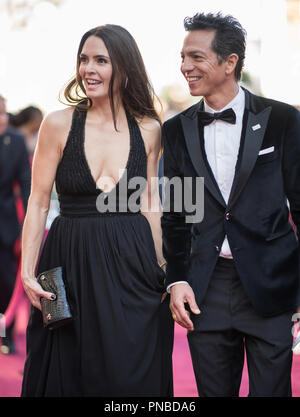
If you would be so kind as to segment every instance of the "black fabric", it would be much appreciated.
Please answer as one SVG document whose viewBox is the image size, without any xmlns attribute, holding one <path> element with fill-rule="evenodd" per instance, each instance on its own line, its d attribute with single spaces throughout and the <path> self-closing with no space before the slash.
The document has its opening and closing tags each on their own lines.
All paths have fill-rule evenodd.
<svg viewBox="0 0 300 417">
<path fill-rule="evenodd" d="M 17 213 L 15 201 L 14 188 L 15 183 L 19 184 L 23 204 L 26 212 L 28 198 L 30 193 L 31 172 L 28 153 L 26 147 L 24 137 L 12 129 L 8 129 L 3 135 L 0 135 L 0 244 L 9 248 L 13 246 L 20 233 L 21 228 Z"/>
<path fill-rule="evenodd" d="M 84 129 L 86 112 L 74 110 L 72 125 L 62 159 L 57 171 L 56 184 L 61 204 L 61 213 L 53 222 L 41 254 L 37 273 L 59 266 L 64 266 L 70 301 L 74 311 L 74 322 L 61 328 L 49 331 L 43 328 L 41 312 L 33 307 L 27 331 L 27 355 L 21 396 L 172 396 L 172 359 L 173 323 L 168 306 L 168 298 L 161 304 L 165 275 L 157 263 L 152 233 L 147 219 L 140 213 L 99 213 L 96 209 L 96 198 L 103 192 L 97 188 L 84 155 Z M 136 121 L 128 115 L 130 138 L 130 150 L 127 166 L 127 181 L 134 176 L 146 176 L 146 154 L 142 137 Z M 128 196 L 134 191 L 128 189 Z"/>
<path fill-rule="evenodd" d="M 14 251 L 14 245 L 20 234 L 21 228 L 20 222 L 17 213 L 16 205 L 15 186 L 18 185 L 21 195 L 24 208 L 26 212 L 28 198 L 30 193 L 30 186 L 31 172 L 28 153 L 26 147 L 24 137 L 16 131 L 8 128 L 0 137 L 0 313 L 4 313 L 7 308 L 13 292 L 17 271 L 17 260 Z M 7 330 L 7 337 L 11 340 L 14 326 L 14 320 Z"/>
<path fill-rule="evenodd" d="M 236 115 L 233 109 L 229 108 L 221 112 L 217 112 L 213 113 L 202 111 L 198 111 L 198 118 L 201 125 L 204 126 L 211 124 L 214 120 L 221 120 L 231 124 L 235 124 L 236 122 Z"/>
<path fill-rule="evenodd" d="M 244 290 L 233 261 L 227 259 L 219 258 L 205 297 L 200 307 L 201 312 L 200 316 L 192 315 L 195 330 L 187 333 L 197 384 L 199 397 L 216 397 L 220 396 L 233 397 L 238 396 L 241 382 L 245 352 L 246 350 L 247 364 L 249 376 L 249 396 L 274 397 L 280 397 L 291 396 L 291 390 L 292 340 L 292 311 L 270 318 L 261 318 L 255 310 Z"/>
<path fill-rule="evenodd" d="M 225 235 L 227 235 L 239 275 L 246 292 L 255 308 L 263 316 L 273 316 L 297 307 L 300 303 L 299 242 L 300 215 L 300 112 L 292 106 L 272 100 L 256 96 L 245 90 L 246 103 L 243 124 L 243 135 L 232 188 L 228 204 L 224 200 L 215 180 L 207 166 L 200 144 L 198 117 L 199 103 L 165 122 L 163 126 L 164 154 L 164 177 L 191 178 L 194 189 L 196 177 L 204 177 L 204 217 L 201 222 L 193 224 L 186 222 L 186 211 L 176 212 L 171 202 L 169 211 L 165 210 L 162 219 L 164 246 L 164 254 L 167 261 L 167 284 L 178 281 L 187 280 L 194 290 L 197 302 L 201 305 L 213 273 Z M 259 155 L 260 150 L 273 147 L 273 152 Z M 289 219 L 290 211 L 297 231 L 296 235 Z"/>
<path fill-rule="evenodd" d="M 0 245 L 0 313 L 4 314 L 8 306 L 14 289 L 17 271 L 17 259 L 13 247 L 8 248 L 8 247 Z"/>
<path fill-rule="evenodd" d="M 0 245 L 0 313 L 5 313 L 11 299 L 13 292 L 15 284 L 18 264 L 16 256 L 14 251 L 14 247 L 8 247 Z M 13 345 L 13 334 L 14 330 L 15 320 L 13 320 L 10 325 L 10 326 L 6 328 L 5 337 L 1 338 L 2 339 L 2 343 L 10 346 Z"/>
</svg>

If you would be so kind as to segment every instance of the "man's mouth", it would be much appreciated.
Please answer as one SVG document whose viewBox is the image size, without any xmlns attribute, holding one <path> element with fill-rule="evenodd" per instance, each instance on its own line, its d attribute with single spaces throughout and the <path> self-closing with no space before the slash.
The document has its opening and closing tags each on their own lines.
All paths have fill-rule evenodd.
<svg viewBox="0 0 300 417">
<path fill-rule="evenodd" d="M 189 83 L 195 82 L 200 80 L 202 78 L 199 76 L 187 76 L 186 78 Z"/>
</svg>

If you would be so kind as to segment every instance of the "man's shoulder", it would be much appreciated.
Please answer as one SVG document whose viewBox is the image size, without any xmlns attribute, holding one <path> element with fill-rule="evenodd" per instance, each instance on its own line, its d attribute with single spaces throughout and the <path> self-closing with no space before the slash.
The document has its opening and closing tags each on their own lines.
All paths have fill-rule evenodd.
<svg viewBox="0 0 300 417">
<path fill-rule="evenodd" d="M 286 115 L 299 113 L 299 110 L 294 106 L 285 102 L 271 98 L 253 94 L 254 93 L 250 93 L 251 99 L 255 104 L 255 107 L 259 110 L 263 110 L 264 108 L 271 107 L 272 109 L 273 114 L 276 114 L 276 118 L 278 115 L 279 117 L 286 116 Z"/>
<path fill-rule="evenodd" d="M 171 116 L 163 123 L 163 127 L 167 129 L 178 126 L 179 123 L 181 123 L 181 117 L 183 116 L 192 117 L 197 109 L 199 105 L 199 103 L 196 103 L 186 109 Z"/>
</svg>

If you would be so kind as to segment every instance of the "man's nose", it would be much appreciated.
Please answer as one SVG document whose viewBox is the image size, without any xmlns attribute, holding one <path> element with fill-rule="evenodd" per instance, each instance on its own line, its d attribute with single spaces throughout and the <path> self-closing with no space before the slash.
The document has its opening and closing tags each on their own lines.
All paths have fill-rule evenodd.
<svg viewBox="0 0 300 417">
<path fill-rule="evenodd" d="M 193 71 L 194 67 L 191 60 L 187 58 L 185 58 L 182 62 L 181 66 L 181 70 L 184 75 L 187 72 Z"/>
</svg>

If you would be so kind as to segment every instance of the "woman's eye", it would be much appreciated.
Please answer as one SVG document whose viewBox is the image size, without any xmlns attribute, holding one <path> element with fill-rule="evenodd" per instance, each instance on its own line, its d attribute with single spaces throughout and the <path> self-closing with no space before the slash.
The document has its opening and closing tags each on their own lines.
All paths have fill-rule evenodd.
<svg viewBox="0 0 300 417">
<path fill-rule="evenodd" d="M 100 64 L 105 63 L 106 63 L 106 60 L 102 58 L 99 58 L 97 61 L 97 63 L 102 63 Z"/>
</svg>

